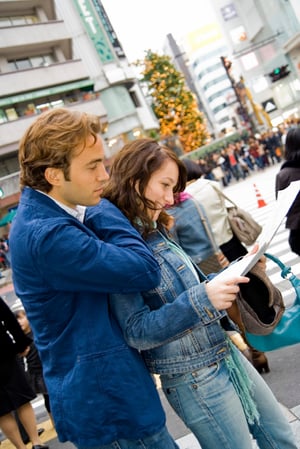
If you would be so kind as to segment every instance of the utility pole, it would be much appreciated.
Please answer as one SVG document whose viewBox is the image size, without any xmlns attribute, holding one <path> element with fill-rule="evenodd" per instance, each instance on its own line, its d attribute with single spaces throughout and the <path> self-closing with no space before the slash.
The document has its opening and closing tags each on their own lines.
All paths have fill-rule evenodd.
<svg viewBox="0 0 300 449">
<path fill-rule="evenodd" d="M 242 77 L 239 82 L 236 82 L 232 74 L 231 66 L 232 68 L 232 63 L 227 57 L 221 56 L 220 58 L 223 66 L 226 72 L 228 78 L 235 93 L 237 101 L 239 104 L 239 115 L 241 115 L 246 123 L 248 123 L 252 133 L 255 134 L 256 128 L 254 123 L 249 113 L 245 100 L 242 95 L 242 91 L 245 90 L 245 85 L 244 85 Z"/>
</svg>

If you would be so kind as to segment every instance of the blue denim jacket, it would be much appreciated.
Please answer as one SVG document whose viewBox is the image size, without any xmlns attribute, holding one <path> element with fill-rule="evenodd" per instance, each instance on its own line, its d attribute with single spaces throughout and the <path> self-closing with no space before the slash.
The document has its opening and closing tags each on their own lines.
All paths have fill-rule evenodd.
<svg viewBox="0 0 300 449">
<path fill-rule="evenodd" d="M 152 288 L 160 282 L 159 266 L 139 234 L 120 211 L 106 200 L 101 201 L 99 205 L 87 209 L 85 220 L 87 227 L 56 204 L 50 197 L 27 187 L 22 193 L 17 215 L 12 227 L 10 237 L 14 284 L 16 292 L 24 304 L 35 338 L 35 342 L 41 357 L 45 379 L 51 400 L 51 409 L 60 441 L 72 441 L 77 447 L 94 448 L 122 438 L 133 440 L 150 436 L 160 431 L 165 424 L 165 417 L 156 388 L 140 354 L 126 344 L 120 328 L 109 309 L 109 292 L 127 293 Z"/>
<path fill-rule="evenodd" d="M 184 201 L 167 209 L 168 214 L 174 217 L 175 223 L 171 231 L 175 239 L 196 264 L 198 264 L 214 254 L 215 251 L 203 225 L 199 212 L 195 204 L 196 201 L 201 209 L 203 215 L 206 219 L 207 226 L 210 226 L 205 210 L 198 200 L 193 198 L 193 199 L 188 198 Z"/>
<path fill-rule="evenodd" d="M 162 233 L 157 230 L 150 235 L 148 242 L 161 268 L 161 281 L 158 287 L 140 294 L 121 295 L 117 294 L 111 295 L 111 306 L 122 328 L 128 344 L 142 351 L 145 362 L 152 373 L 165 374 L 181 373 L 207 366 L 225 357 L 229 350 L 223 329 L 220 323 L 222 316 L 227 321 L 227 312 L 216 310 L 208 298 L 205 291 L 204 282 L 199 283 L 194 274 L 177 254 L 170 249 Z M 195 265 L 201 281 L 206 281 L 205 277 Z"/>
</svg>

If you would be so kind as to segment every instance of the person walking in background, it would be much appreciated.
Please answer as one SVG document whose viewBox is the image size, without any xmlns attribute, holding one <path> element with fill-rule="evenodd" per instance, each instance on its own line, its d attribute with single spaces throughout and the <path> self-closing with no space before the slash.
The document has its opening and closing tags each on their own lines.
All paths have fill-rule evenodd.
<svg viewBox="0 0 300 449">
<path fill-rule="evenodd" d="M 190 194 L 200 202 L 204 208 L 207 215 L 217 244 L 230 262 L 238 258 L 247 254 L 247 249 L 232 232 L 228 218 L 228 215 L 224 200 L 218 193 L 220 189 L 217 182 L 200 178 L 200 179 L 195 180 L 187 185 L 185 191 Z"/>
<path fill-rule="evenodd" d="M 48 413 L 53 426 L 54 428 L 54 424 L 51 412 L 49 395 L 44 381 L 42 364 L 36 347 L 34 343 L 34 339 L 32 331 L 24 308 L 19 298 L 13 305 L 11 309 L 18 321 L 24 333 L 32 340 L 30 344 L 28 353 L 26 354 L 24 367 L 29 382 L 33 390 L 37 394 L 41 394 L 43 395 L 45 407 Z"/>
<path fill-rule="evenodd" d="M 120 211 L 111 204 L 106 204 L 105 212 L 99 216 L 99 201 L 108 177 L 104 164 L 104 151 L 101 139 L 99 118 L 85 113 L 58 108 L 39 115 L 22 137 L 19 150 L 21 194 L 18 210 L 10 231 L 11 258 L 15 290 L 25 309 L 42 363 L 44 376 L 51 402 L 51 411 L 60 441 L 72 441 L 78 448 L 119 449 L 179 449 L 165 427 L 165 415 L 154 383 L 138 351 L 129 347 L 115 318 L 110 314 L 108 293 L 127 293 L 156 288 L 160 279 L 159 265 L 138 233 Z M 91 206 L 102 228 L 98 236 L 85 225 L 85 206 Z M 104 237 L 110 237 L 110 244 L 104 241 Z"/>
<path fill-rule="evenodd" d="M 237 153 L 236 153 L 234 144 L 230 143 L 229 143 L 226 149 L 226 150 L 228 157 L 230 166 L 230 170 L 232 174 L 232 175 L 236 180 L 237 181 L 241 178 L 245 179 L 245 174 L 243 171 L 239 162 Z"/>
<path fill-rule="evenodd" d="M 210 223 L 205 211 L 201 203 L 187 192 L 185 191 L 175 196 L 173 205 L 166 208 L 167 213 L 174 219 L 171 223 L 170 232 L 174 239 L 191 258 L 192 260 L 200 269 L 206 275 L 219 272 L 229 264 L 228 260 L 216 243 Z M 234 343 L 243 354 L 253 363 L 252 350 L 245 340 L 245 336 L 237 332 L 232 331 L 230 335 Z M 233 303 L 227 312 L 235 318 L 237 307 L 236 301 Z M 241 322 L 241 317 L 238 312 L 238 316 Z"/>
<path fill-rule="evenodd" d="M 183 164 L 172 151 L 151 139 L 140 139 L 126 145 L 116 156 L 112 165 L 110 181 L 103 194 L 127 215 L 133 225 L 137 227 L 151 248 L 161 267 L 162 277 L 158 287 L 138 294 L 123 295 L 115 294 L 111 296 L 111 306 L 129 344 L 142 351 L 144 359 L 150 371 L 160 375 L 161 384 L 168 401 L 187 426 L 195 435 L 203 449 L 253 449 L 250 431 L 261 449 L 297 449 L 291 429 L 277 401 L 262 378 L 248 361 L 231 343 L 225 331 L 233 327 L 225 312 L 235 300 L 237 293 L 247 278 L 241 277 L 207 279 L 186 254 L 168 235 L 169 216 L 164 209 L 165 205 L 173 205 L 175 194 L 184 190 L 186 179 L 186 172 Z M 193 316 L 198 315 L 198 322 L 186 329 L 186 298 L 193 303 Z M 174 329 L 182 328 L 181 334 L 174 336 Z M 94 221 L 87 210 L 87 222 Z"/>
<path fill-rule="evenodd" d="M 276 176 L 275 185 L 276 193 L 276 197 L 278 196 L 278 192 L 288 187 L 291 182 L 294 181 L 300 180 L 300 127 L 296 127 L 289 130 L 286 137 L 284 154 L 285 160 Z M 300 192 L 299 192 L 294 202 L 287 215 L 286 226 L 290 231 L 289 236 L 289 244 L 292 251 L 300 256 Z"/>
<path fill-rule="evenodd" d="M 193 179 L 197 179 L 201 177 L 203 174 L 202 168 L 194 161 L 188 158 L 183 158 L 182 160 L 187 170 L 188 176 L 187 181 L 189 181 Z"/>
<path fill-rule="evenodd" d="M 187 185 L 185 190 L 199 201 L 204 208 L 208 217 L 213 233 L 216 242 L 222 252 L 228 260 L 230 262 L 244 256 L 249 252 L 232 231 L 228 218 L 228 214 L 223 195 L 218 194 L 220 189 L 218 183 L 209 180 L 199 179 Z M 250 350 L 252 362 L 256 369 L 261 373 L 270 371 L 270 369 L 267 357 L 264 353 L 252 347 L 247 341 L 245 334 L 245 329 L 237 303 L 235 301 L 228 310 L 229 316 L 238 326 L 242 334 L 243 338 Z"/>
<path fill-rule="evenodd" d="M 166 208 L 166 212 L 174 219 L 170 231 L 173 237 L 201 270 L 205 275 L 219 271 L 226 266 L 229 262 L 216 243 L 210 223 L 204 208 L 200 202 L 186 191 L 176 194 L 174 200 L 174 204 Z"/>
<path fill-rule="evenodd" d="M 0 370 L 0 428 L 6 436 L 17 449 L 27 449 L 23 441 L 15 418 L 12 412 L 16 412 L 32 443 L 32 449 L 48 449 L 48 446 L 43 444 L 38 434 L 37 425 L 34 411 L 30 402 L 37 396 L 31 388 L 26 379 L 24 371 L 17 359 L 18 353 L 22 356 L 27 354 L 32 340 L 25 335 L 11 310 L 0 296 L 0 357 L 1 361 Z"/>
</svg>

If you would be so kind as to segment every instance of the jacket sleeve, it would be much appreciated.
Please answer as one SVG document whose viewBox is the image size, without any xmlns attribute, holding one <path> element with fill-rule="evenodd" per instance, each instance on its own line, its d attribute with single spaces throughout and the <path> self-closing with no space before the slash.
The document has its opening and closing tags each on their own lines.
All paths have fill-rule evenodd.
<svg viewBox="0 0 300 449">
<path fill-rule="evenodd" d="M 114 246 L 123 258 L 127 260 L 122 267 L 121 260 L 119 260 L 120 270 L 127 272 L 127 279 L 130 283 L 130 277 L 134 275 L 136 286 L 134 291 L 156 288 L 160 281 L 160 267 L 148 245 L 135 228 L 131 224 L 125 215 L 114 205 L 104 198 L 97 206 L 88 209 L 85 221 L 85 224 L 104 242 Z M 130 271 L 127 271 L 127 266 Z"/>
<path fill-rule="evenodd" d="M 189 332 L 194 328 L 198 326 L 205 326 L 226 316 L 226 312 L 216 310 L 209 300 L 205 291 L 204 282 L 185 291 L 178 296 L 174 302 L 165 304 L 156 310 L 150 310 L 141 294 L 121 295 L 117 294 L 111 295 L 110 302 L 112 311 L 116 317 L 123 331 L 124 337 L 129 345 L 139 350 L 145 350 L 162 345 L 178 338 Z"/>
<path fill-rule="evenodd" d="M 159 265 L 147 245 L 125 216 L 114 205 L 104 200 L 103 206 L 95 207 L 87 209 L 84 225 L 76 219 L 70 216 L 53 219 L 53 223 L 48 221 L 45 225 L 43 220 L 35 224 L 35 229 L 31 232 L 29 245 L 31 252 L 30 259 L 35 266 L 30 269 L 39 272 L 42 278 L 46 276 L 45 282 L 58 291 L 80 291 L 84 288 L 94 292 L 115 293 L 130 293 L 154 288 L 160 283 L 160 270 Z"/>
</svg>

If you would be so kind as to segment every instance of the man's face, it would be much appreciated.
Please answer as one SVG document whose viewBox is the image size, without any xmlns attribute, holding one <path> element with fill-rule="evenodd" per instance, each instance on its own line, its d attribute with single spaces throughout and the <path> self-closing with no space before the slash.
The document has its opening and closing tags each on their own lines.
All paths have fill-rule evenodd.
<svg viewBox="0 0 300 449">
<path fill-rule="evenodd" d="M 104 165 L 104 153 L 102 141 L 98 135 L 95 144 L 92 136 L 90 136 L 85 147 L 75 155 L 71 161 L 69 173 L 69 181 L 65 180 L 62 170 L 58 170 L 59 183 L 55 182 L 49 195 L 58 201 L 72 208 L 76 208 L 76 205 L 91 206 L 95 205 L 99 203 L 104 186 L 109 176 Z"/>
</svg>

